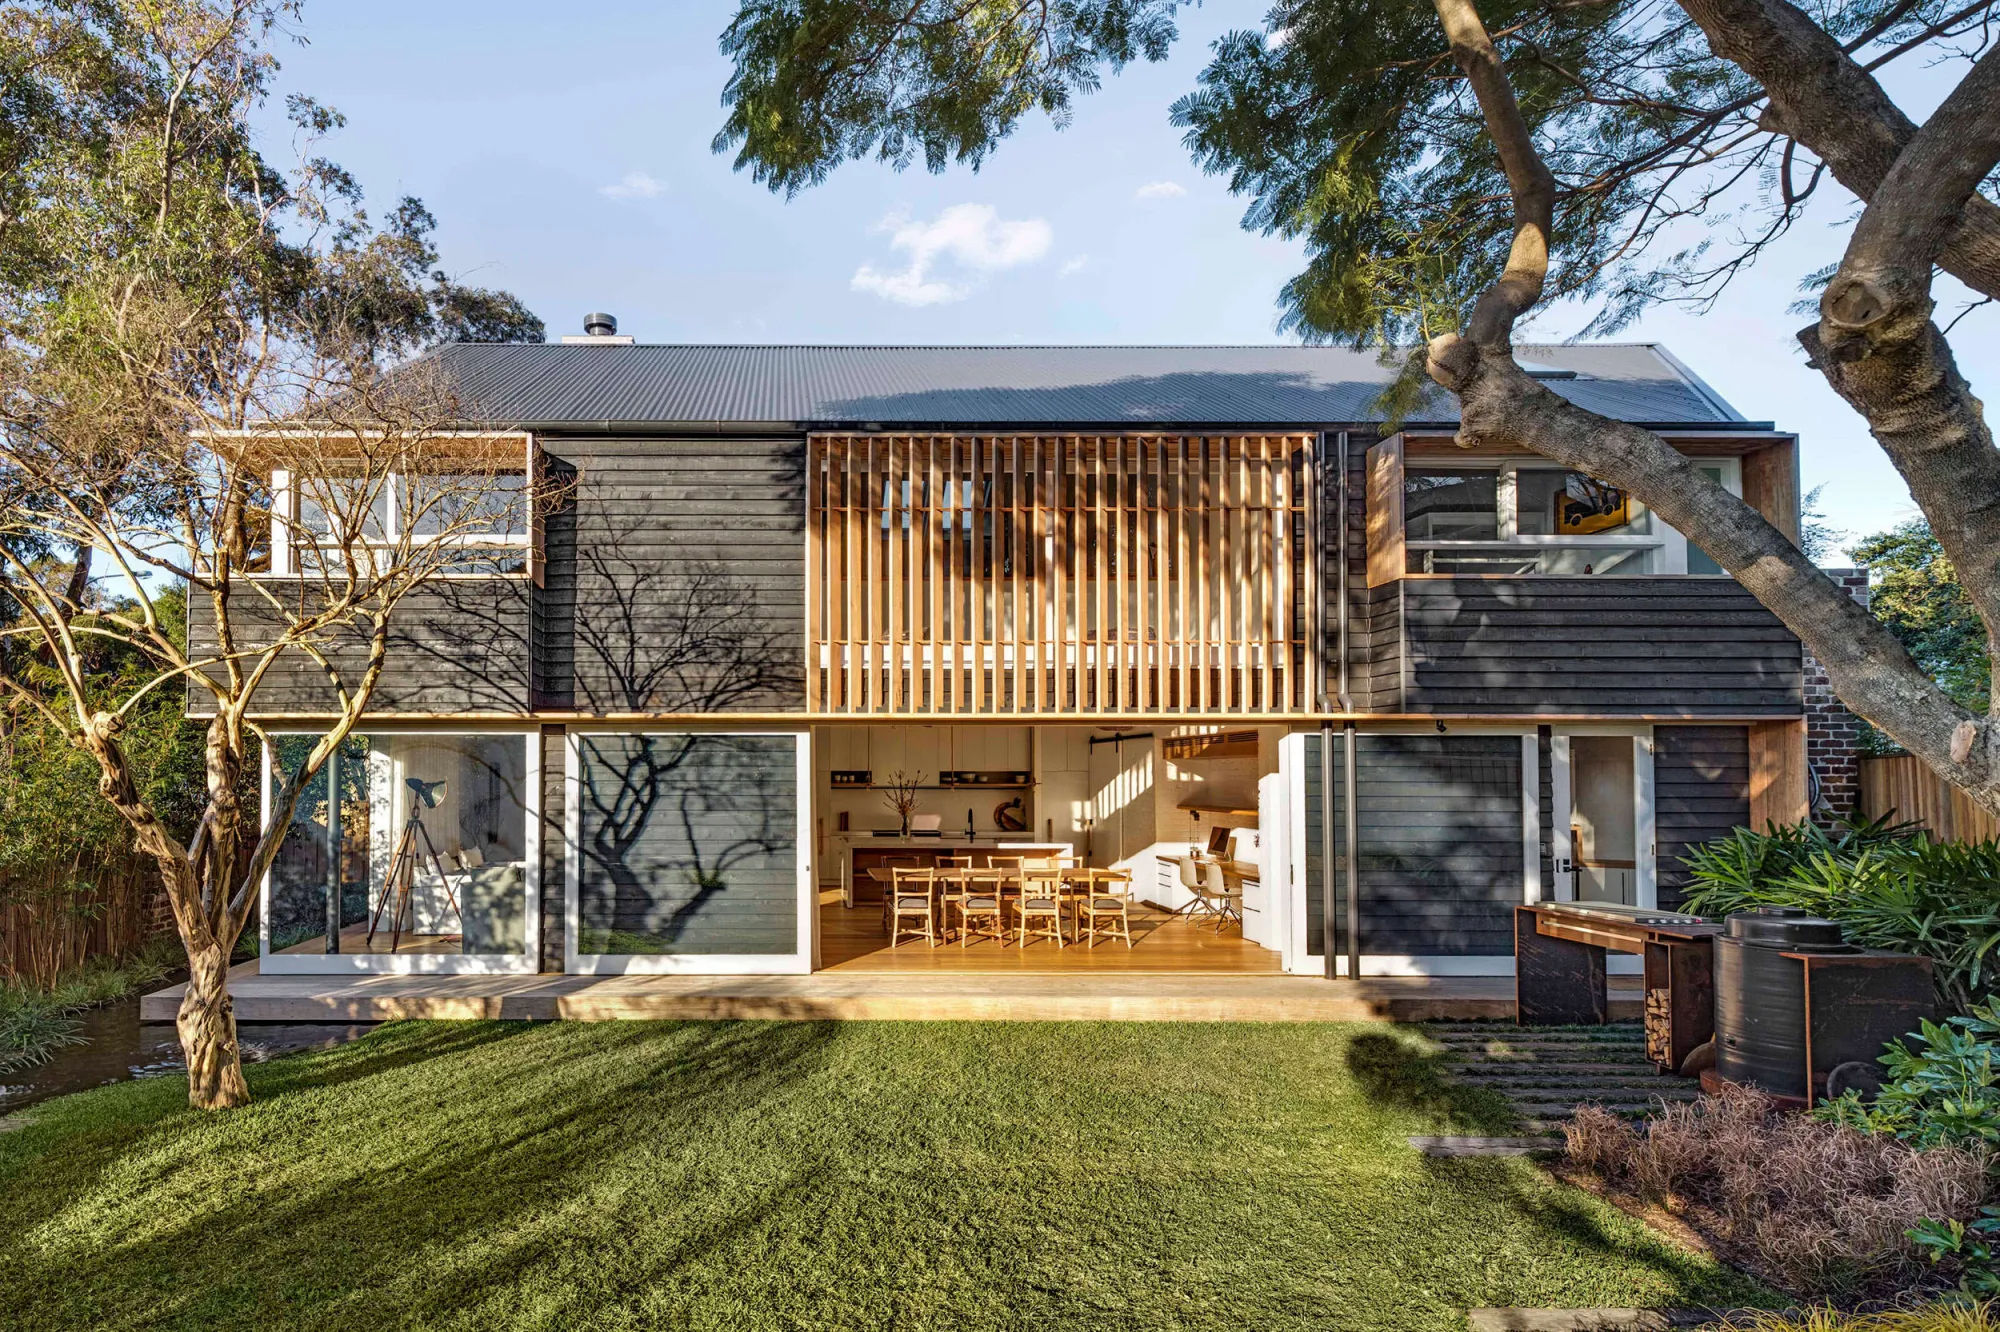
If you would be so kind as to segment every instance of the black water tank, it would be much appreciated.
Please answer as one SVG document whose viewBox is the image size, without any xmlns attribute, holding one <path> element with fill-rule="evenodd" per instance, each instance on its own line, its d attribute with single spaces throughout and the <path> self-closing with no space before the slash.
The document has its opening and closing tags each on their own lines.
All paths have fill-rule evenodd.
<svg viewBox="0 0 2000 1332">
<path fill-rule="evenodd" d="M 1804 965 L 1783 953 L 1852 953 L 1859 950 L 1845 942 L 1838 924 L 1792 908 L 1766 907 L 1728 916 L 1724 934 L 1715 940 L 1715 1021 L 1717 1045 L 1716 1073 L 1731 1082 L 1750 1084 L 1772 1094 L 1805 1100 L 1809 1095 L 1807 1063 Z"/>
</svg>

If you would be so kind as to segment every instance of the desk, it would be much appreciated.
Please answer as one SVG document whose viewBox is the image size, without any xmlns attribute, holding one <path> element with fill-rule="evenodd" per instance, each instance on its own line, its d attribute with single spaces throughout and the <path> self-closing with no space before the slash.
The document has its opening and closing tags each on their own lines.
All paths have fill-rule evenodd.
<svg viewBox="0 0 2000 1332">
<path fill-rule="evenodd" d="M 1604 1024 L 1609 1018 L 1605 960 L 1607 951 L 1640 954 L 1644 960 L 1646 1053 L 1662 1071 L 1678 1072 L 1690 1052 L 1714 1037 L 1713 943 L 1723 926 L 1695 917 L 1597 904 L 1544 903 L 1515 907 L 1517 1023 L 1522 1026 Z"/>
</svg>

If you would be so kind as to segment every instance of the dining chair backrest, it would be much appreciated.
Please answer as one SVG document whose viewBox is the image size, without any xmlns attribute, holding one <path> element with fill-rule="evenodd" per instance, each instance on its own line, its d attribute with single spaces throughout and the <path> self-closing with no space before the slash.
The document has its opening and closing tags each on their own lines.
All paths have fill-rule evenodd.
<svg viewBox="0 0 2000 1332">
<path fill-rule="evenodd" d="M 935 877 L 935 869 L 930 865 L 904 866 L 892 866 L 893 890 L 898 897 L 907 893 L 912 894 L 921 893 L 927 896 Z"/>
<path fill-rule="evenodd" d="M 1227 895 L 1230 891 L 1220 862 L 1215 860 L 1206 860 L 1201 864 L 1202 876 L 1202 886 L 1207 892 L 1219 896 Z"/>
<path fill-rule="evenodd" d="M 1179 878 L 1182 886 L 1191 890 L 1200 889 L 1203 885 L 1201 863 L 1197 856 L 1178 857 Z"/>
<path fill-rule="evenodd" d="M 1024 857 L 1017 855 L 988 855 L 987 860 L 987 868 L 1016 871 L 1022 868 L 1024 864 Z"/>
<path fill-rule="evenodd" d="M 1057 869 L 1034 868 L 1019 870 L 1019 879 L 1024 899 L 1054 899 L 1059 896 L 1062 885 L 1062 872 Z"/>
<path fill-rule="evenodd" d="M 987 897 L 996 896 L 1012 885 L 1017 876 L 1017 872 L 990 867 L 974 867 L 957 872 L 954 876 L 958 889 L 967 896 Z"/>
</svg>

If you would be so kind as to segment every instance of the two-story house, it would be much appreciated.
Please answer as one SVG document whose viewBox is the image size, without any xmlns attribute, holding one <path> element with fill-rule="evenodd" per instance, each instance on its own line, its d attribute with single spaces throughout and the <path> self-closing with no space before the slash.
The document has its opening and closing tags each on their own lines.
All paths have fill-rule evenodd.
<svg viewBox="0 0 2000 1332">
<path fill-rule="evenodd" d="M 602 334 L 553 345 L 453 345 L 425 359 L 454 384 L 471 428 L 520 451 L 521 485 L 559 495 L 511 534 L 517 556 L 426 587 L 405 607 L 371 716 L 306 798 L 264 894 L 267 972 L 792 972 L 866 965 L 1250 969 L 1313 974 L 1502 974 L 1511 967 L 1511 907 L 1545 897 L 1674 904 L 1687 845 L 1745 823 L 1802 816 L 1806 782 L 1800 643 L 1705 554 L 1628 495 L 1538 457 L 1463 450 L 1444 394 L 1386 433 L 1374 405 L 1394 372 L 1371 352 L 1315 347 L 903 347 L 646 345 Z M 1081 864 L 1129 869 L 1138 922 L 1131 945 L 890 942 L 880 901 L 883 866 L 1059 850 Z M 1522 364 L 1580 406 L 1656 429 L 1785 530 L 1798 526 L 1796 438 L 1740 414 L 1656 345 L 1523 348 Z M 264 684 L 256 711 L 283 748 L 327 713 L 322 674 L 302 658 Z M 309 517 L 285 510 L 285 469 L 275 467 L 274 581 Z M 405 906 L 389 891 L 412 815 L 424 826 Z M 1177 914 L 1216 887 L 1242 923 Z"/>
</svg>

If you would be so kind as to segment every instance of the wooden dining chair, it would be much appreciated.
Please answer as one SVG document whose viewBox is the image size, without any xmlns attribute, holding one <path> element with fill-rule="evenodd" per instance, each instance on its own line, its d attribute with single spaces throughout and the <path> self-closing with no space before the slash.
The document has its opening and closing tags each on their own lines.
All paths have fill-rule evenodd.
<svg viewBox="0 0 2000 1332">
<path fill-rule="evenodd" d="M 904 868 L 922 868 L 927 865 L 927 861 L 914 857 L 897 857 L 883 860 L 878 867 L 890 870 L 893 878 L 895 871 Z M 885 931 L 889 930 L 892 922 L 894 893 L 892 884 L 882 884 L 881 898 L 883 925 Z"/>
<path fill-rule="evenodd" d="M 1130 932 L 1129 907 L 1131 880 L 1129 871 L 1118 871 L 1112 875 L 1101 877 L 1094 876 L 1089 888 L 1076 901 L 1078 941 L 1084 942 L 1087 934 L 1088 946 L 1094 947 L 1100 932 L 1100 921 L 1105 922 L 1101 931 L 1106 938 L 1122 938 L 1130 949 L 1134 945 Z"/>
<path fill-rule="evenodd" d="M 1061 872 L 1056 870 L 1020 870 L 1021 894 L 1017 919 L 1019 944 L 1024 950 L 1031 938 L 1052 938 L 1060 949 L 1066 942 L 1062 926 L 1064 887 Z"/>
<path fill-rule="evenodd" d="M 939 911 L 935 891 L 935 868 L 928 866 L 913 868 L 896 868 L 892 870 L 890 948 L 898 946 L 903 936 L 924 937 L 935 948 L 939 942 Z M 905 926 L 907 920 L 918 921 L 920 929 Z"/>
<path fill-rule="evenodd" d="M 959 939 L 962 948 L 968 946 L 974 934 L 995 939 L 1002 947 L 1007 942 L 1007 934 L 1004 915 L 1005 901 L 1003 890 L 1010 875 L 1006 870 L 972 869 L 961 872 L 961 889 L 952 895 L 958 919 Z M 987 928 L 979 928 L 974 922 L 985 922 Z"/>
</svg>

